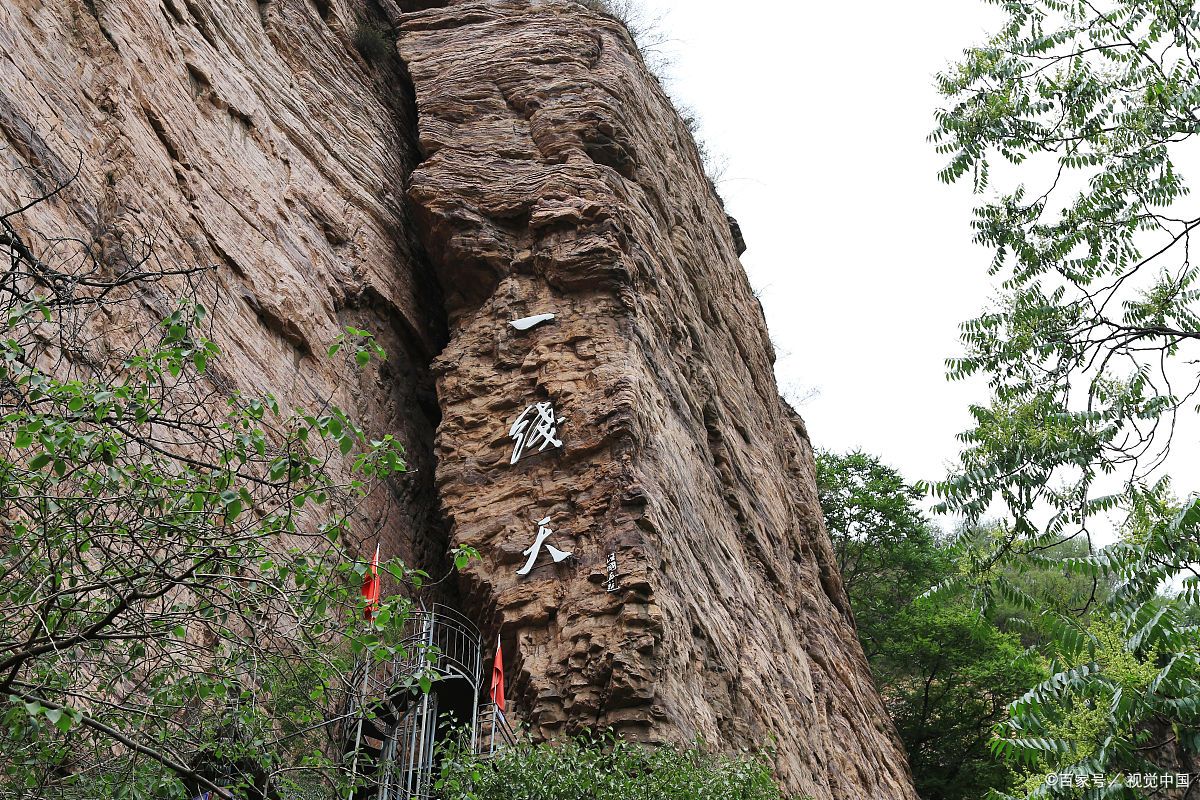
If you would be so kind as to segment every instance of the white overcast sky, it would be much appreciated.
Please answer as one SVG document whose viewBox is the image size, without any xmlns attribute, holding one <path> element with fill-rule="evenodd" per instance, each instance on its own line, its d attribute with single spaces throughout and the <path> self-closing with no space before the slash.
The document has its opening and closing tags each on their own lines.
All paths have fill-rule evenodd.
<svg viewBox="0 0 1200 800">
<path fill-rule="evenodd" d="M 647 15 L 661 15 L 660 29 L 671 39 L 663 46 L 672 63 L 666 70 L 671 95 L 697 110 L 709 148 L 728 159 L 720 189 L 729 210 L 741 223 L 749 249 L 741 258 L 763 302 L 778 357 L 776 370 L 782 392 L 794 396 L 816 393 L 798 406 L 816 446 L 839 451 L 859 447 L 880 456 L 911 480 L 939 478 L 959 450 L 955 434 L 967 427 L 967 403 L 986 397 L 982 387 L 946 382 L 943 359 L 957 352 L 957 324 L 981 310 L 989 294 L 988 252 L 972 244 L 969 223 L 974 199 L 966 186 L 945 187 L 935 176 L 942 163 L 926 139 L 939 100 L 931 78 L 967 46 L 979 42 L 999 20 L 995 9 L 975 0 L 943 0 L 812 3 L 742 0 L 735 8 L 709 0 L 641 0 Z"/>
</svg>

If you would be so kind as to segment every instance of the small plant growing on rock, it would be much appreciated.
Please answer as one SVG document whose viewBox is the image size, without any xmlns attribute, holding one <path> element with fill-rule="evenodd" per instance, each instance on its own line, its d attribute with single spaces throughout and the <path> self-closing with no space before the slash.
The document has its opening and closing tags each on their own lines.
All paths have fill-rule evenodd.
<svg viewBox="0 0 1200 800">
<path fill-rule="evenodd" d="M 371 22 L 361 22 L 355 32 L 353 42 L 356 49 L 366 62 L 373 65 L 377 64 L 386 59 L 393 53 L 392 44 L 388 31 L 378 24 Z"/>
</svg>

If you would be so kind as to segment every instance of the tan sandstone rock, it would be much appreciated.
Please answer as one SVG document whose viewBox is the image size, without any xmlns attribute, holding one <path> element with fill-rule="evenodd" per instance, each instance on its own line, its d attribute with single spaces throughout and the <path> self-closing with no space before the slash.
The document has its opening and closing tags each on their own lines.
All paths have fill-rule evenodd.
<svg viewBox="0 0 1200 800">
<path fill-rule="evenodd" d="M 484 556 L 461 576 L 460 606 L 506 642 L 513 709 L 541 737 L 604 725 L 646 741 L 703 739 L 728 750 L 778 742 L 777 771 L 787 787 L 822 799 L 913 798 L 906 762 L 864 661 L 816 502 L 811 449 L 802 422 L 778 399 L 764 319 L 736 256 L 739 240 L 704 174 L 694 143 L 620 24 L 564 0 L 442 3 L 381 0 L 401 55 L 367 63 L 353 45 L 367 6 L 348 0 L 9 0 L 0 7 L 0 204 L 9 209 L 47 181 L 81 173 L 59 200 L 36 208 L 21 224 L 72 235 L 92 233 L 112 247 L 148 228 L 162 262 L 219 266 L 206 288 L 229 370 L 214 376 L 222 389 L 269 389 L 289 403 L 317 406 L 330 397 L 373 432 L 393 432 L 407 445 L 412 472 L 362 507 L 359 536 L 434 571 L 445 565 L 446 531 Z M 527 404 L 550 400 L 561 415 L 563 448 L 534 453 L 510 467 L 508 427 Z M 384 369 L 363 374 L 322 354 L 345 324 L 374 330 L 391 355 Z M 516 576 L 541 518 L 551 516 L 550 543 L 575 555 L 555 566 L 544 551 L 529 577 Z M 160 314 L 180 287 L 166 284 L 144 297 L 145 320 Z M 557 318 L 523 333 L 506 323 L 543 311 Z M 608 555 L 616 554 L 618 591 L 605 591 Z"/>
<path fill-rule="evenodd" d="M 332 0 L 319 8 L 308 0 L 228 2 L 224 0 L 95 0 L 21 0 L 0 5 L 0 206 L 9 209 L 44 185 L 80 173 L 57 202 L 38 206 L 16 222 L 47 235 L 97 236 L 116 244 L 149 233 L 159 263 L 218 267 L 199 295 L 214 310 L 216 338 L 225 353 L 214 377 L 224 390 L 269 390 L 287 404 L 317 409 L 329 400 L 354 413 L 373 434 L 392 432 L 407 445 L 412 473 L 361 508 L 362 537 L 383 538 L 385 552 L 440 564 L 444 557 L 432 480 L 432 432 L 439 416 L 428 364 L 444 342 L 444 313 L 435 279 L 420 256 L 402 190 L 414 162 L 412 101 L 393 76 L 364 62 L 351 43 L 361 8 Z M 325 357 L 325 349 L 346 324 L 374 331 L 391 354 L 382 371 L 361 372 Z M 167 282 L 144 296 L 144 319 L 157 319 L 184 287 Z M 113 337 L 121 337 L 123 323 L 107 320 Z"/>
<path fill-rule="evenodd" d="M 788 787 L 821 798 L 912 798 L 905 760 L 867 670 L 816 502 L 811 448 L 802 423 L 778 397 L 764 317 L 737 258 L 735 237 L 687 130 L 619 24 L 569 2 L 466 2 L 397 18 L 399 45 L 416 89 L 421 160 L 409 187 L 422 238 L 440 276 L 450 320 L 450 342 L 435 362 L 443 419 L 437 437 L 438 489 L 455 543 L 478 548 L 484 559 L 463 576 L 465 605 L 499 627 L 512 655 L 517 706 L 540 737 L 606 725 L 647 741 L 701 738 L 726 748 L 778 742 L 777 770 Z M 509 426 L 529 404 L 549 400 L 562 417 L 562 449 L 548 448 L 510 465 Z M 555 532 L 549 542 L 575 556 L 555 565 L 544 552 L 530 576 L 517 576 L 540 519 L 549 515 Z M 522 334 L 509 320 L 547 311 L 557 318 Z M 616 555 L 620 591 L 604 591 L 608 555 Z"/>
</svg>

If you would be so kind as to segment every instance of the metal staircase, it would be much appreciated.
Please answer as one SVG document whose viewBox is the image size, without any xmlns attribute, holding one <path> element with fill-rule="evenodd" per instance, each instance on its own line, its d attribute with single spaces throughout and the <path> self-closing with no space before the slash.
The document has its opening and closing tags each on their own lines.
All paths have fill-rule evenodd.
<svg viewBox="0 0 1200 800">
<path fill-rule="evenodd" d="M 494 704 L 479 705 L 483 686 L 482 643 L 478 630 L 464 615 L 444 605 L 434 605 L 432 609 L 413 612 L 408 621 L 401 655 L 392 661 L 373 665 L 362 679 L 367 706 L 354 719 L 348 755 L 357 774 L 374 776 L 373 784 L 357 793 L 352 800 L 425 800 L 431 797 L 438 766 L 435 760 L 439 742 L 466 730 L 471 750 L 488 756 L 516 740 L 513 731 Z M 432 679 L 430 692 L 418 693 L 410 689 L 423 675 Z"/>
</svg>

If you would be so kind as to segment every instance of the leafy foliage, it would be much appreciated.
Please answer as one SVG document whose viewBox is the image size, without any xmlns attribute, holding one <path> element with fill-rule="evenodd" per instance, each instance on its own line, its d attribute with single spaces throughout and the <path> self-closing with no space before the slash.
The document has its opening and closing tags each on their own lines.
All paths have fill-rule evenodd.
<svg viewBox="0 0 1200 800">
<path fill-rule="evenodd" d="M 566 740 L 552 744 L 532 744 L 525 740 L 487 760 L 452 746 L 445 755 L 437 789 L 443 800 L 729 800 L 783 800 L 765 760 L 756 755 L 725 756 L 712 754 L 701 748 L 645 747 L 611 735 Z"/>
<path fill-rule="evenodd" d="M 366 62 L 373 65 L 384 62 L 394 54 L 394 43 L 389 37 L 389 31 L 376 23 L 368 21 L 360 21 L 356 27 L 353 38 L 353 45 Z"/>
<path fill-rule="evenodd" d="M 817 454 L 818 493 L 856 619 L 860 640 L 908 755 L 919 794 L 928 800 L 975 799 L 991 788 L 1011 786 L 1013 773 L 994 759 L 987 745 L 994 725 L 1004 719 L 1006 705 L 1045 675 L 1040 664 L 1025 657 L 1018 635 L 1000 629 L 957 595 L 917 602 L 928 586 L 958 574 L 958 551 L 941 542 L 915 504 L 922 494 L 874 456 L 858 452 L 842 455 L 825 452 Z"/>
<path fill-rule="evenodd" d="M 370 625 L 363 620 L 359 587 L 367 564 L 353 557 L 346 539 L 359 504 L 378 483 L 405 470 L 401 446 L 389 435 L 372 439 L 347 413 L 329 403 L 318 409 L 289 408 L 269 393 L 245 394 L 227 389 L 220 350 L 211 338 L 212 317 L 202 302 L 203 270 L 158 268 L 148 239 L 105 260 L 87 240 L 22 236 L 18 210 L 0 217 L 0 250 L 8 263 L 0 279 L 0 652 L 0 793 L 6 797 L 188 798 L 210 789 L 216 797 L 276 797 L 318 791 L 344 795 L 351 779 L 340 762 L 340 718 L 348 712 L 355 664 L 395 656 L 409 601 L 390 597 Z M 143 294 L 166 284 L 183 295 L 157 324 L 144 322 Z M 360 367 L 383 354 L 366 331 L 348 330 L 351 358 Z M 393 561 L 384 567 L 399 583 L 419 582 L 423 575 Z"/>
<path fill-rule="evenodd" d="M 995 750 L 1031 766 L 1028 793 L 1067 797 L 1073 790 L 1044 781 L 1049 770 L 1109 776 L 1113 796 L 1135 796 L 1133 788 L 1120 788 L 1120 775 L 1153 767 L 1152 731 L 1164 730 L 1192 754 L 1198 750 L 1194 665 L 1200 646 L 1191 622 L 1200 576 L 1200 506 L 1194 496 L 1178 502 L 1162 474 L 1171 466 L 1171 444 L 1180 414 L 1192 414 L 1200 380 L 1193 351 L 1200 336 L 1195 268 L 1190 262 L 1190 237 L 1200 222 L 1178 163 L 1180 147 L 1199 131 L 1200 67 L 1196 61 L 1200 17 L 1189 5 L 1160 0 L 1044 0 L 1016 3 L 993 0 L 1007 15 L 1001 30 L 937 79 L 949 106 L 938 113 L 933 140 L 949 161 L 940 176 L 947 183 L 967 178 L 986 199 L 975 211 L 976 241 L 991 248 L 1002 294 L 990 309 L 962 326 L 963 355 L 948 362 L 950 378 L 986 377 L 991 403 L 972 408 L 974 426 L 962 435 L 961 469 L 934 487 L 942 508 L 975 522 L 1000 505 L 1012 519 L 998 534 L 971 547 L 970 568 L 942 588 L 969 587 L 986 609 L 996 598 L 1028 605 L 1050 637 L 1042 644 L 1054 675 L 1013 706 Z M 1046 608 L 1006 586 L 1006 576 L 1051 564 L 1103 587 L 1078 608 Z M 1109 514 L 1124 516 L 1117 543 L 1097 549 L 1092 533 Z M 1063 541 L 1086 542 L 1080 551 L 1053 557 Z M 993 192 L 995 176 L 1014 176 L 1008 188 Z M 1148 677 L 1152 669 L 1168 670 L 1159 681 Z"/>
<path fill-rule="evenodd" d="M 1001 630 L 960 601 L 936 604 L 923 601 L 900 618 L 888 647 L 871 665 L 886 684 L 882 689 L 901 738 L 905 744 L 919 795 L 927 800 L 976 799 L 992 788 L 1008 788 L 1014 779 L 1010 770 L 993 758 L 988 747 L 993 726 L 1006 719 L 1006 705 L 1045 674 L 1037 662 L 1026 657 L 1017 637 Z"/>
<path fill-rule="evenodd" d="M 1063 620 L 1070 620 L 1070 631 L 1086 625 L 1095 614 L 1103 612 L 1103 605 L 1111 595 L 1111 581 L 1067 570 L 1064 564 L 1075 559 L 1085 559 L 1088 554 L 1086 542 L 1073 539 L 1047 549 L 1037 557 L 1004 564 L 996 570 L 993 585 L 980 587 L 977 597 L 989 611 L 988 616 L 1000 629 L 1017 633 L 1023 645 L 1040 653 L 1048 652 L 1063 635 Z M 962 535 L 961 549 L 980 548 L 985 536 L 993 541 L 1002 540 L 1005 535 L 1003 527 L 984 527 Z M 995 545 L 983 544 L 985 550 Z"/>
<path fill-rule="evenodd" d="M 816 454 L 818 494 L 844 584 L 851 598 L 868 653 L 872 652 L 873 630 L 886 630 L 893 615 L 903 608 L 946 572 L 949 562 L 936 546 L 933 530 L 915 505 L 923 493 L 905 483 L 901 475 L 871 455 L 858 451 L 841 455 L 823 451 Z"/>
</svg>

